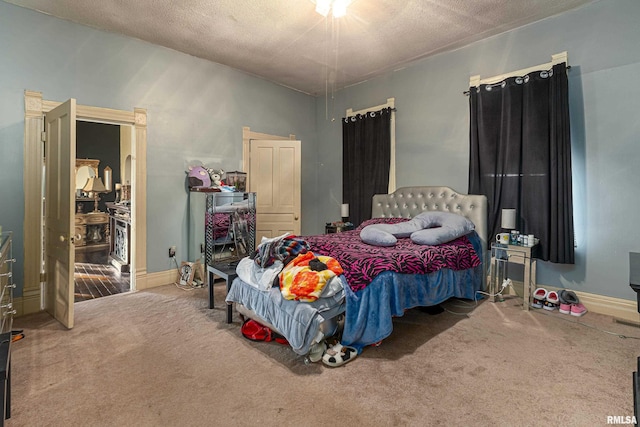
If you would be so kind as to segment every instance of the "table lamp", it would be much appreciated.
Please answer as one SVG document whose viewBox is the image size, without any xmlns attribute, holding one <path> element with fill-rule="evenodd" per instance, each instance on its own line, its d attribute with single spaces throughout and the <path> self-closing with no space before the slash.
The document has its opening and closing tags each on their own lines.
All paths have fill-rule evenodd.
<svg viewBox="0 0 640 427">
<path fill-rule="evenodd" d="M 501 225 L 502 229 L 510 230 L 510 235 L 509 244 L 517 244 L 518 237 L 517 236 L 517 232 L 512 231 L 516 228 L 516 209 L 502 209 Z"/>
<path fill-rule="evenodd" d="M 502 209 L 501 226 L 503 229 L 512 230 L 516 228 L 516 209 Z"/>
<path fill-rule="evenodd" d="M 349 214 L 349 204 L 342 204 L 341 207 L 341 214 L 342 220 L 345 224 L 348 220 Z"/>
<path fill-rule="evenodd" d="M 94 199 L 94 208 L 93 213 L 99 212 L 98 207 L 99 193 L 107 192 L 107 190 L 99 177 L 92 177 L 88 179 L 87 184 L 83 187 L 83 191 L 90 193 Z"/>
</svg>

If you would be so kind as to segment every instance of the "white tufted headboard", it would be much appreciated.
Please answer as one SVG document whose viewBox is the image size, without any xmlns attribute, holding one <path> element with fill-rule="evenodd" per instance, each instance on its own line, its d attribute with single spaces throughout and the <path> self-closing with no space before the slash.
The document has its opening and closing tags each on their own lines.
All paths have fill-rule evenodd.
<svg viewBox="0 0 640 427">
<path fill-rule="evenodd" d="M 399 217 L 410 218 L 422 212 L 429 211 L 440 211 L 456 213 L 464 216 L 474 223 L 476 231 L 483 243 L 483 248 L 487 249 L 487 225 L 488 205 L 486 196 L 461 194 L 448 187 L 440 186 L 422 186 L 420 187 L 403 187 L 390 194 L 378 194 L 373 196 L 372 211 L 372 217 Z"/>
</svg>

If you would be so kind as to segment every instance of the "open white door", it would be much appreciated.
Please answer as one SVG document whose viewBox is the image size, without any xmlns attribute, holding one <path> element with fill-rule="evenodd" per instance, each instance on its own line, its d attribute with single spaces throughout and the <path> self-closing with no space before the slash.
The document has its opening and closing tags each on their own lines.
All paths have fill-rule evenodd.
<svg viewBox="0 0 640 427">
<path fill-rule="evenodd" d="M 46 279 L 45 308 L 56 319 L 68 328 L 72 328 L 74 321 L 74 265 L 75 249 L 72 234 L 74 227 L 75 180 L 70 180 L 74 174 L 76 151 L 76 99 L 71 99 L 45 114 L 46 133 L 45 152 L 45 180 L 46 184 L 45 197 L 45 257 Z"/>
<path fill-rule="evenodd" d="M 301 210 L 301 142 L 297 140 L 250 140 L 250 191 L 256 192 L 256 244 L 259 244 L 262 237 L 276 237 L 287 232 L 299 236 L 301 228 L 300 214 Z"/>
</svg>

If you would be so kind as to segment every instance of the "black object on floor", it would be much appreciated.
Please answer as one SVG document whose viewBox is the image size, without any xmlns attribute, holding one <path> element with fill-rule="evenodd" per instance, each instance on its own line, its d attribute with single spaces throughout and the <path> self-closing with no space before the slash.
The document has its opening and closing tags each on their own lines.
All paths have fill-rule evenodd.
<svg viewBox="0 0 640 427">
<path fill-rule="evenodd" d="M 430 315 L 435 315 L 440 314 L 444 312 L 444 308 L 439 305 L 434 305 L 436 306 L 430 306 L 420 307 L 418 308 L 420 311 Z"/>
</svg>

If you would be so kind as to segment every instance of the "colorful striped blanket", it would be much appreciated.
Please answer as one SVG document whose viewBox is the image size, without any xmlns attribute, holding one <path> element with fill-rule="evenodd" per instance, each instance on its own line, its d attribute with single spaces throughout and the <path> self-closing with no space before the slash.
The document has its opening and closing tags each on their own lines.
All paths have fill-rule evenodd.
<svg viewBox="0 0 640 427">
<path fill-rule="evenodd" d="M 253 259 L 257 265 L 264 268 L 272 265 L 276 259 L 286 263 L 288 258 L 297 256 L 308 251 L 309 247 L 307 243 L 304 239 L 290 235 L 286 235 L 266 240 L 268 241 L 261 242 L 254 254 Z"/>
</svg>

